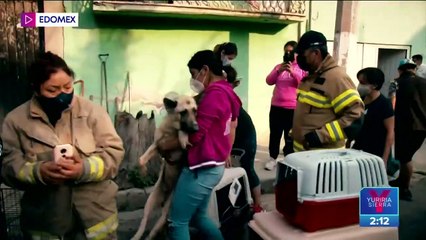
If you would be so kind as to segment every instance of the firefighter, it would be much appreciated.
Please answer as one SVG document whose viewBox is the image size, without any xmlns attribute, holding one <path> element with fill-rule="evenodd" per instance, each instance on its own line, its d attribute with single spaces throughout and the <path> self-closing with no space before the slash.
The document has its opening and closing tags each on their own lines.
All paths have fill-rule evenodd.
<svg viewBox="0 0 426 240">
<path fill-rule="evenodd" d="M 21 203 L 21 225 L 26 239 L 61 239 L 68 240 L 86 239 L 91 240 L 116 239 L 116 231 L 118 224 L 116 197 L 118 187 L 111 179 L 117 175 L 119 165 L 123 158 L 124 152 L 122 141 L 116 132 L 109 116 L 102 107 L 74 94 L 73 87 L 74 74 L 62 58 L 50 52 L 42 54 L 32 65 L 28 74 L 34 89 L 34 96 L 28 101 L 10 112 L 4 120 L 2 134 L 4 146 L 4 153 L 1 172 L 4 181 L 7 185 L 24 191 Z M 52 151 L 55 145 L 72 144 L 74 148 L 74 155 L 54 161 Z"/>
<path fill-rule="evenodd" d="M 342 67 L 339 67 L 333 58 L 328 52 L 326 38 L 322 33 L 314 31 L 307 31 L 300 39 L 296 52 L 298 53 L 297 62 L 300 68 L 309 72 L 309 75 L 302 80 L 297 90 L 297 104 L 294 115 L 292 134 L 294 141 L 294 152 L 312 149 L 335 148 L 345 148 L 345 139 L 355 137 L 362 125 L 363 119 L 364 105 L 356 88 L 353 82 Z"/>
</svg>

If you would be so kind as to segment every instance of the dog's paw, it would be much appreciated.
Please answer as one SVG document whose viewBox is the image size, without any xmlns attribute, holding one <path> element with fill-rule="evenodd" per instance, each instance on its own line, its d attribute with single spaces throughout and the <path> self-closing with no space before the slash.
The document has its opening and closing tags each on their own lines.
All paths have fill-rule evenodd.
<svg viewBox="0 0 426 240">
<path fill-rule="evenodd" d="M 146 176 L 148 172 L 147 166 L 146 165 L 142 165 L 140 169 L 141 174 L 142 176 Z"/>
<path fill-rule="evenodd" d="M 182 148 L 185 149 L 186 149 L 187 146 L 191 146 L 191 143 L 189 142 L 189 138 L 187 134 L 186 134 L 181 131 L 179 131 L 179 141 L 180 143 Z"/>
</svg>

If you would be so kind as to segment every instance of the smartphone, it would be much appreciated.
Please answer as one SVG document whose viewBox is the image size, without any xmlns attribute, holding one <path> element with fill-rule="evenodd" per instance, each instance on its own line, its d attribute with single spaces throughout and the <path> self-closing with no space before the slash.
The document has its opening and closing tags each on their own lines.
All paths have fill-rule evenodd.
<svg viewBox="0 0 426 240">
<path fill-rule="evenodd" d="M 58 163 L 61 158 L 72 157 L 74 154 L 73 150 L 73 146 L 69 144 L 64 144 L 62 145 L 56 145 L 54 148 L 53 152 L 53 156 L 55 163 Z"/>
<path fill-rule="evenodd" d="M 293 62 L 295 58 L 294 55 L 294 51 L 286 51 L 283 57 L 283 61 L 284 63 L 288 63 Z"/>
</svg>

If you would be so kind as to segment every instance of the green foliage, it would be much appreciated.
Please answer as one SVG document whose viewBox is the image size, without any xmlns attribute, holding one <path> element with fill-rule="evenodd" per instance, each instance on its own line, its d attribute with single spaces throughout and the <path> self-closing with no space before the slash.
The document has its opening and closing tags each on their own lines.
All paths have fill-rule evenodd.
<svg viewBox="0 0 426 240">
<path fill-rule="evenodd" d="M 142 175 L 139 167 L 135 167 L 128 172 L 128 176 L 129 182 L 133 184 L 135 187 L 139 188 L 143 188 L 151 186 L 153 186 L 156 182 L 158 178 L 158 176 L 155 176 L 151 174 L 148 174 L 145 176 Z"/>
</svg>

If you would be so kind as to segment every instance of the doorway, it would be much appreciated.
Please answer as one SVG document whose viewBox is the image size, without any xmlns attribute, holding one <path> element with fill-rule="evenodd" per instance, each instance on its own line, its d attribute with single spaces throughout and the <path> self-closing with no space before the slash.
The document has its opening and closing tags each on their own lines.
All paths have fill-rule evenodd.
<svg viewBox="0 0 426 240">
<path fill-rule="evenodd" d="M 378 51 L 378 61 L 377 65 L 379 69 L 381 69 L 384 73 L 385 77 L 385 81 L 381 89 L 381 92 L 384 96 L 388 97 L 390 83 L 397 77 L 398 77 L 398 73 L 397 70 L 399 62 L 402 59 L 407 58 L 407 49 L 395 49 L 383 48 L 379 48 Z"/>
</svg>

